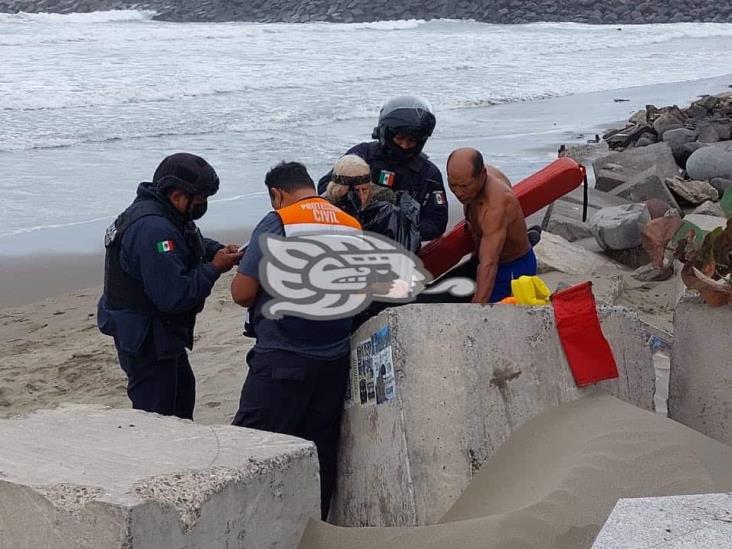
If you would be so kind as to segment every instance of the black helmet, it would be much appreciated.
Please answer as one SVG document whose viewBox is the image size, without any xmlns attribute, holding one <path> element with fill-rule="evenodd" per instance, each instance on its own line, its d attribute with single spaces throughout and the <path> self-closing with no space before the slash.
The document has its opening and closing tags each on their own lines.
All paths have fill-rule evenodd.
<svg viewBox="0 0 732 549">
<path fill-rule="evenodd" d="M 378 125 L 374 130 L 372 137 L 379 140 L 380 144 L 388 151 L 400 155 L 404 155 L 404 151 L 392 142 L 394 135 L 400 132 L 415 137 L 418 141 L 418 146 L 407 156 L 416 156 L 421 152 L 427 140 L 431 135 L 437 123 L 430 103 L 426 99 L 416 96 L 404 95 L 391 98 L 386 101 L 380 111 Z"/>
<path fill-rule="evenodd" d="M 158 192 L 162 192 L 169 188 L 177 188 L 190 195 L 213 196 L 219 189 L 219 179 L 214 169 L 201 157 L 188 153 L 176 153 L 166 157 L 160 164 L 153 175 L 153 183 Z"/>
</svg>

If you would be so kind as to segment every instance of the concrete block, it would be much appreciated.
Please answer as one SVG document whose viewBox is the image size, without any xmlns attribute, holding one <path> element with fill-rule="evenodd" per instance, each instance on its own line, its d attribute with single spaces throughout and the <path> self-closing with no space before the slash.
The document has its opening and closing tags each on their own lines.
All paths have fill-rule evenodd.
<svg viewBox="0 0 732 549">
<path fill-rule="evenodd" d="M 639 174 L 645 172 L 656 177 L 662 183 L 668 178 L 678 175 L 679 171 L 670 146 L 666 143 L 658 143 L 644 147 L 630 149 L 600 158 L 593 162 L 593 169 L 595 174 L 596 188 L 600 191 L 608 192 L 637 178 Z M 641 199 L 628 199 L 635 202 L 646 200 L 651 197 Z M 620 194 L 614 193 L 623 198 L 628 198 Z"/>
<path fill-rule="evenodd" d="M 732 445 L 732 357 L 730 336 L 732 328 L 732 306 L 713 307 L 707 304 L 693 292 L 687 292 L 678 304 L 674 314 L 674 329 L 675 337 L 671 362 L 669 400 L 669 417 L 723 443 Z"/>
<path fill-rule="evenodd" d="M 623 308 L 601 308 L 601 322 L 618 364 L 620 378 L 583 389 L 577 389 L 560 345 L 550 307 L 530 308 L 500 305 L 490 306 L 432 304 L 395 307 L 366 322 L 353 336 L 350 398 L 347 402 L 342 429 L 339 479 L 334 506 L 335 523 L 350 526 L 400 526 L 433 524 L 449 509 L 467 486 L 475 472 L 491 458 L 512 433 L 530 419 L 555 406 L 598 391 L 606 391 L 637 406 L 652 410 L 655 373 L 645 333 L 636 317 Z"/>
<path fill-rule="evenodd" d="M 569 242 L 560 236 L 544 232 L 540 241 L 534 248 L 539 264 L 539 272 L 543 273 L 551 271 L 558 271 L 568 274 L 585 275 L 597 272 L 616 272 L 619 266 L 601 255 Z"/>
<path fill-rule="evenodd" d="M 600 274 L 584 275 L 571 275 L 555 271 L 540 275 L 541 279 L 546 283 L 551 292 L 557 291 L 560 287 L 572 286 L 589 280 L 593 283 L 592 290 L 598 305 L 615 305 L 622 294 L 625 286 L 623 277 L 619 275 L 604 275 Z"/>
<path fill-rule="evenodd" d="M 667 204 L 671 207 L 680 211 L 678 203 L 668 188 L 665 182 L 666 178 L 660 178 L 655 169 L 652 168 L 639 173 L 628 179 L 627 182 L 615 188 L 610 192 L 615 195 L 636 203 L 644 202 L 654 199 L 660 200 Z"/>
<path fill-rule="evenodd" d="M 719 227 L 724 227 L 726 224 L 726 219 L 714 216 L 698 214 L 694 213 L 695 214 L 688 214 L 684 217 L 684 221 L 694 225 L 706 232 L 710 232 Z"/>
<path fill-rule="evenodd" d="M 561 236 L 570 242 L 592 236 L 590 228 L 587 223 L 582 221 L 582 214 L 583 208 L 581 205 L 562 200 L 557 200 L 547 210 L 542 225 L 546 231 Z M 598 211 L 596 209 L 588 207 L 588 219 Z"/>
<path fill-rule="evenodd" d="M 643 204 L 629 204 L 625 205 L 602 209 L 591 219 L 590 224 L 593 235 L 601 247 L 606 250 L 624 250 L 634 248 L 641 245 L 641 231 L 651 219 L 648 208 Z"/>
<path fill-rule="evenodd" d="M 313 444 L 293 437 L 228 426 L 202 426 L 189 421 L 136 411 L 76 405 L 0 421 L 0 549 L 135 549 L 296 548 L 308 519 L 320 517 L 318 463 Z"/>
<path fill-rule="evenodd" d="M 617 206 L 630 203 L 629 201 L 606 192 L 593 188 L 588 188 L 588 205 L 590 209 L 598 210 L 607 207 Z M 582 205 L 584 201 L 584 189 L 580 187 L 563 196 L 561 200 L 577 204 Z"/>
<path fill-rule="evenodd" d="M 732 508 L 732 494 L 728 493 L 707 494 L 628 499 L 620 499 L 593 544 L 591 549 L 638 549 L 656 547 L 667 549 L 695 549 L 706 548 L 727 549 L 732 548 L 732 518 L 729 513 Z"/>
</svg>

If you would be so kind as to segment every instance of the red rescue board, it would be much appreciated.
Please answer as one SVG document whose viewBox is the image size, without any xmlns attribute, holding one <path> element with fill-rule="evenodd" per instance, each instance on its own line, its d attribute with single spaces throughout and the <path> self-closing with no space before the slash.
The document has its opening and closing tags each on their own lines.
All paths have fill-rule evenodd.
<svg viewBox="0 0 732 549">
<path fill-rule="evenodd" d="M 551 163 L 544 168 L 515 185 L 513 190 L 520 203 L 525 216 L 531 215 L 581 185 L 585 177 L 585 167 L 569 158 L 563 157 Z M 420 250 L 419 255 L 425 268 L 436 278 L 442 275 L 458 263 L 464 256 L 473 252 L 474 244 L 464 219 L 463 220 L 443 236 L 428 243 Z"/>
</svg>

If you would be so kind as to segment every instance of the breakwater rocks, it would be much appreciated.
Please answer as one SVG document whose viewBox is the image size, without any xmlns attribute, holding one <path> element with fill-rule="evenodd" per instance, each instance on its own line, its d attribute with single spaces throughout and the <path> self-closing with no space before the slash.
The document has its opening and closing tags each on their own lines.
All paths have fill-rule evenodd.
<svg viewBox="0 0 732 549">
<path fill-rule="evenodd" d="M 398 3 L 386 0 L 150 0 L 143 2 L 132 2 L 125 0 L 0 0 L 0 12 L 12 13 L 25 12 L 69 13 L 121 9 L 145 9 L 157 11 L 156 19 L 181 22 L 200 21 L 310 22 L 315 21 L 343 22 L 347 23 L 389 20 L 416 19 L 470 19 L 483 22 L 508 24 L 547 21 L 553 22 L 566 21 L 597 24 L 633 24 L 701 21 L 712 22 L 732 22 L 732 3 L 715 0 L 699 0 L 692 2 L 685 0 L 561 0 L 435 0 L 428 2 L 421 0 L 408 0 Z"/>
</svg>

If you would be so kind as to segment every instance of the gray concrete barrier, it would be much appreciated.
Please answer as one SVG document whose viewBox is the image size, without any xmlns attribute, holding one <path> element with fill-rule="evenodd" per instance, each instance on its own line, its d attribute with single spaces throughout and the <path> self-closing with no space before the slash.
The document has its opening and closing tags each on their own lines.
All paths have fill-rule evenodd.
<svg viewBox="0 0 732 549">
<path fill-rule="evenodd" d="M 674 343 L 671 362 L 669 396 L 669 417 L 723 443 L 732 444 L 732 346 L 732 306 L 714 307 L 707 304 L 693 292 L 686 292 L 677 306 L 674 316 Z"/>
<path fill-rule="evenodd" d="M 228 426 L 202 426 L 192 422 L 140 412 L 89 406 L 66 406 L 0 422 L 0 549 L 204 549 L 236 547 L 295 549 L 309 518 L 319 518 L 320 512 L 317 456 L 312 444 L 297 438 Z"/>
<path fill-rule="evenodd" d="M 663 547 L 676 549 L 725 548 L 732 547 L 732 521 L 729 516 L 732 505 L 732 494 L 728 493 L 708 494 L 629 499 L 620 499 L 594 543 L 591 549 L 614 549 Z"/>
<path fill-rule="evenodd" d="M 605 391 L 638 407 L 653 410 L 654 369 L 644 329 L 633 313 L 618 307 L 601 307 L 600 314 L 602 326 L 618 364 L 620 378 L 583 389 L 576 387 L 559 342 L 550 307 L 446 305 L 412 305 L 391 309 L 366 322 L 353 337 L 350 396 L 344 416 L 338 482 L 333 518 L 337 524 L 352 526 L 381 526 L 422 525 L 436 522 L 459 497 L 475 473 L 522 424 L 546 410 L 596 391 Z"/>
</svg>

